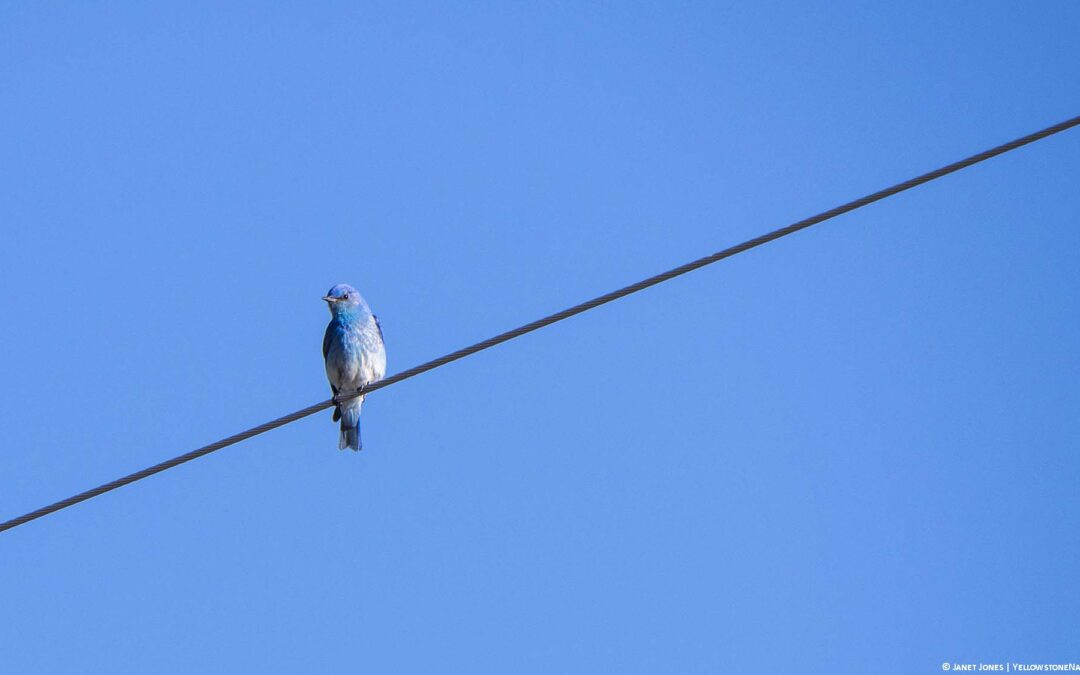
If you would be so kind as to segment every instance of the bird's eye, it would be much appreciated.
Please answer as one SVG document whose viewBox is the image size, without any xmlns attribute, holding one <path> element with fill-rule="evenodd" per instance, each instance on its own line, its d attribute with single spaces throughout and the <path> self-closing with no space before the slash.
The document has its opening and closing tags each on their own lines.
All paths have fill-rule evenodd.
<svg viewBox="0 0 1080 675">
<path fill-rule="evenodd" d="M 347 293 L 343 295 L 343 299 L 346 300 L 350 299 L 349 298 L 349 293 L 348 295 Z"/>
</svg>

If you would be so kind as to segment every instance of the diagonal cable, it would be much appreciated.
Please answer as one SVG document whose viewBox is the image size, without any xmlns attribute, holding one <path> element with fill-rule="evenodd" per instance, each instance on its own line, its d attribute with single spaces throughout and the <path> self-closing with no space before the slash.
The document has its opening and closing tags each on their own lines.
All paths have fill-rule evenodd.
<svg viewBox="0 0 1080 675">
<path fill-rule="evenodd" d="M 568 318 L 708 265 L 897 194 L 1076 126 L 1080 125 L 1078 116 L 971 156 L 805 219 L 595 298 L 396 374 L 365 388 L 365 394 L 381 389 Z M 7 530 L 171 468 L 319 412 L 334 405 L 335 399 L 329 399 L 107 483 L 0 524 L 0 532 Z M 338 401 L 346 400 L 359 394 L 337 396 Z"/>
</svg>

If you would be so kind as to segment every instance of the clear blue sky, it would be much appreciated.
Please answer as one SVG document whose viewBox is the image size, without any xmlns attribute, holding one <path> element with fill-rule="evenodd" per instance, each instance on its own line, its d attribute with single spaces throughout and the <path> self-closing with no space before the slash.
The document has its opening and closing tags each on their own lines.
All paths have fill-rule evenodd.
<svg viewBox="0 0 1080 675">
<path fill-rule="evenodd" d="M 0 654 L 8 672 L 939 672 L 942 661 L 1077 661 L 1080 463 L 1080 131 L 1070 132 L 373 395 L 365 407 L 365 452 L 340 453 L 329 411 L 0 536 Z M 22 513 L 327 397 L 319 345 L 328 314 L 319 296 L 338 281 L 358 286 L 382 319 L 392 373 L 579 301 L 1079 113 L 1080 3 L 1061 3 L 380 3 L 5 3 L 0 10 L 0 314 L 3 449 L 0 453 L 0 520 Z"/>
</svg>

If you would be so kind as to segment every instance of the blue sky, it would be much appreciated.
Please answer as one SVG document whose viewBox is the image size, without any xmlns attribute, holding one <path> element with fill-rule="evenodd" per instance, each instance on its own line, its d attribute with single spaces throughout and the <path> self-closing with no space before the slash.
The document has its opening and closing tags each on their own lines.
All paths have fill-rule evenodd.
<svg viewBox="0 0 1080 675">
<path fill-rule="evenodd" d="M 942 661 L 1075 661 L 1080 608 L 1077 479 L 1080 474 L 1080 297 L 1078 287 L 1080 133 L 1075 130 L 372 395 L 365 407 L 365 452 L 341 454 L 328 412 L 0 535 L 0 654 L 11 672 L 939 672 Z M 391 373 L 1080 112 L 1080 4 L 1016 3 L 14 3 L 0 7 L 0 296 L 1 382 L 0 520 L 19 514 L 327 397 L 319 345 L 328 315 L 319 297 L 338 281 L 358 286 L 383 321 Z"/>
</svg>

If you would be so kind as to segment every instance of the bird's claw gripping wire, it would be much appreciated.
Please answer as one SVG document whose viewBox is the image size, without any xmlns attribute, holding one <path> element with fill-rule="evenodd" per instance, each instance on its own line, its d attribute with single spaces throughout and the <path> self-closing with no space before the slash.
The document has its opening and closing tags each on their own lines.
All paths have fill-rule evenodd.
<svg viewBox="0 0 1080 675">
<path fill-rule="evenodd" d="M 332 400 L 335 406 L 337 406 L 354 399 L 364 396 L 367 389 L 367 385 L 363 385 L 355 391 L 347 393 L 339 393 L 333 396 Z"/>
</svg>

